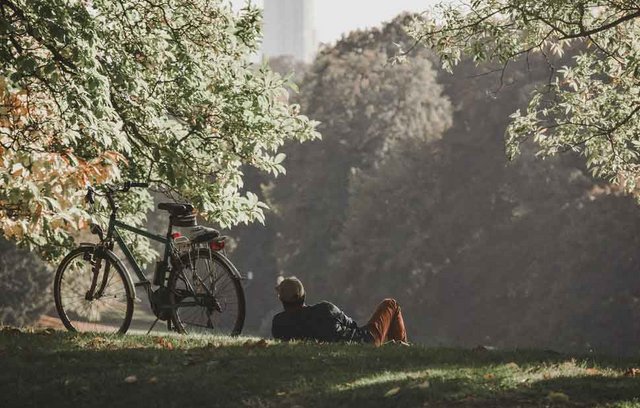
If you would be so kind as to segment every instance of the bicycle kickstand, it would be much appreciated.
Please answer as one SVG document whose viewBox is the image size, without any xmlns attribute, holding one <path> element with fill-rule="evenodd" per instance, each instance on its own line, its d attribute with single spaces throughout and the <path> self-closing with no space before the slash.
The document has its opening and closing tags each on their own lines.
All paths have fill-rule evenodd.
<svg viewBox="0 0 640 408">
<path fill-rule="evenodd" d="M 153 329 L 159 320 L 159 318 L 156 318 L 155 320 L 149 329 L 146 334 L 148 335 Z"/>
</svg>

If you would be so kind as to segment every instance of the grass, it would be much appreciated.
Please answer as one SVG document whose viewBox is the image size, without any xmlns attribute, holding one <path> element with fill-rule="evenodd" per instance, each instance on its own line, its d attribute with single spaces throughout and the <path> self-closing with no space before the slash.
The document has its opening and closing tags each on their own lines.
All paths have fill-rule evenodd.
<svg viewBox="0 0 640 408">
<path fill-rule="evenodd" d="M 38 330 L 3 328 L 0 333 L 0 407 L 46 406 L 51 407 L 89 406 L 93 408 L 131 406 L 176 407 L 409 407 L 436 406 L 497 407 L 579 406 L 640 407 L 640 372 L 632 369 L 640 364 L 636 358 L 616 358 L 601 356 L 571 356 L 548 351 L 501 351 L 430 348 L 389 345 L 378 349 L 365 345 L 264 342 L 254 338 L 221 338 L 209 337 L 76 334 Z"/>
</svg>

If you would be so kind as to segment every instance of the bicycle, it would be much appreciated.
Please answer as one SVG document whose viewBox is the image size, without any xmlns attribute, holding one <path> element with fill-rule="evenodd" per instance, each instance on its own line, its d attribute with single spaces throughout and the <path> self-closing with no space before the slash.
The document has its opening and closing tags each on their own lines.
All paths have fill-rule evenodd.
<svg viewBox="0 0 640 408">
<path fill-rule="evenodd" d="M 136 288 L 143 287 L 147 294 L 155 320 L 147 333 L 151 331 L 159 320 L 167 322 L 167 328 L 182 333 L 206 333 L 228 335 L 238 335 L 242 331 L 245 315 L 245 301 L 241 274 L 223 253 L 225 238 L 216 229 L 197 226 L 192 204 L 182 203 L 160 203 L 157 208 L 169 212 L 169 226 L 165 237 L 143 229 L 128 225 L 118 220 L 118 206 L 114 198 L 119 194 L 128 192 L 132 188 L 148 188 L 148 183 L 127 182 L 121 187 L 105 186 L 102 195 L 89 185 L 85 198 L 87 204 L 94 205 L 96 196 L 106 197 L 111 212 L 106 233 L 98 223 L 90 224 L 90 231 L 99 238 L 99 243 L 82 243 L 62 260 L 56 272 L 54 283 L 54 295 L 57 312 L 68 331 L 94 331 L 126 334 L 131 323 L 135 301 L 140 301 L 136 293 Z M 164 244 L 164 256 L 157 262 L 152 281 L 148 280 L 120 233 L 120 229 L 125 230 Z M 198 228 L 198 234 L 191 239 L 173 231 L 174 227 Z M 135 283 L 123 261 L 114 251 L 115 243 L 132 267 L 137 279 Z"/>
</svg>

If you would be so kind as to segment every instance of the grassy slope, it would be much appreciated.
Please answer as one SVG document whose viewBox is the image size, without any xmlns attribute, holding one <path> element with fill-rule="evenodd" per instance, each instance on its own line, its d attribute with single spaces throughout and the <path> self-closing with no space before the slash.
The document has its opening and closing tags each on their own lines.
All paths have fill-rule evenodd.
<svg viewBox="0 0 640 408">
<path fill-rule="evenodd" d="M 5 328 L 0 333 L 0 407 L 45 406 L 49 407 L 76 406 L 106 407 L 135 406 L 188 407 L 192 406 L 307 407 L 320 406 L 379 407 L 454 406 L 640 406 L 640 377 L 625 375 L 626 369 L 640 365 L 637 359 L 617 359 L 591 356 L 579 357 L 539 351 L 481 351 L 450 349 L 433 349 L 390 345 L 379 349 L 358 345 L 286 344 L 271 342 L 261 344 L 247 339 L 139 336 L 105 337 L 99 335 L 18 331 Z M 128 376 L 136 376 L 136 381 L 131 383 L 124 381 Z"/>
</svg>

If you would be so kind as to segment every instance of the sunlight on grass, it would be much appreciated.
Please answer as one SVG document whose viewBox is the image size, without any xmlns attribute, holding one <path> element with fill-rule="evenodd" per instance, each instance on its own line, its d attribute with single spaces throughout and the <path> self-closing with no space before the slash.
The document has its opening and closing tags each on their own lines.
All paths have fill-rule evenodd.
<svg viewBox="0 0 640 408">
<path fill-rule="evenodd" d="M 27 406 L 63 406 L 70 398 L 79 406 L 110 407 L 130 404 L 144 406 L 151 399 L 160 397 L 169 406 L 210 406 L 213 399 L 225 407 L 345 407 L 432 406 L 471 405 L 479 407 L 497 400 L 496 407 L 566 405 L 579 406 L 640 407 L 637 360 L 592 356 L 584 357 L 534 351 L 475 353 L 468 350 L 388 347 L 379 349 L 349 344 L 321 344 L 310 342 L 285 343 L 246 336 L 238 337 L 195 335 L 105 335 L 97 333 L 70 333 L 44 329 L 0 329 L 0 357 L 6 369 L 0 371 L 0 395 L 11 395 L 13 405 L 0 403 L 2 407 L 25 407 L 23 395 L 30 395 Z M 96 394 L 104 396 L 96 403 Z"/>
<path fill-rule="evenodd" d="M 409 372 L 402 371 L 398 372 L 391 372 L 387 371 L 376 375 L 363 377 L 351 382 L 336 385 L 330 390 L 339 392 L 344 391 L 350 391 L 355 389 L 390 383 L 394 383 L 406 381 L 414 382 L 418 384 L 431 377 L 439 377 L 444 375 L 443 370 L 432 370 L 411 371 Z"/>
<path fill-rule="evenodd" d="M 163 333 L 160 335 L 149 334 L 121 335 L 115 334 L 103 335 L 99 333 L 78 333 L 69 335 L 68 341 L 75 346 L 80 348 L 99 349 L 142 349 L 153 348 L 188 349 L 206 347 L 225 347 L 242 346 L 260 341 L 258 337 L 242 336 L 235 337 L 198 334 L 188 335 L 181 335 L 173 333 Z"/>
</svg>

